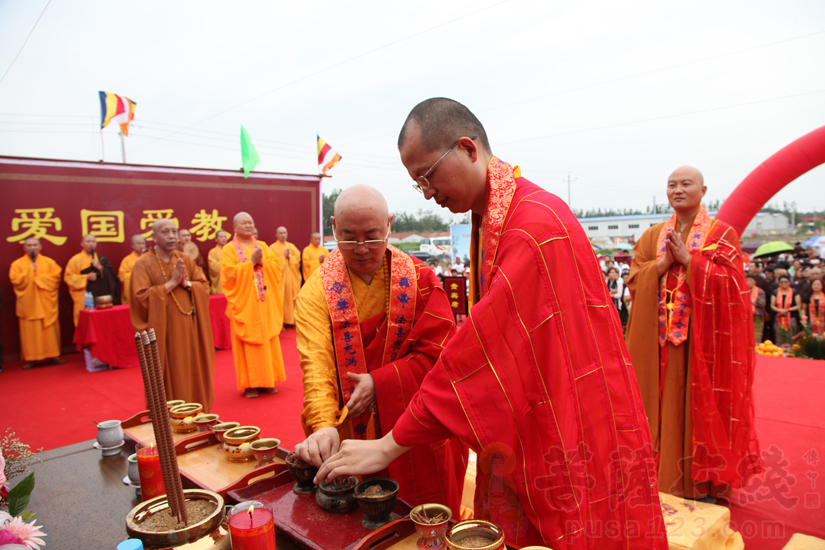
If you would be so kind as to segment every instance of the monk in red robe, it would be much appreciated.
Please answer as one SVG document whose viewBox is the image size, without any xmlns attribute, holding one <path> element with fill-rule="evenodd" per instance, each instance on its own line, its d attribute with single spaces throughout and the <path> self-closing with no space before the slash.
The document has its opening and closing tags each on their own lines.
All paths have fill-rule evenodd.
<svg viewBox="0 0 825 550">
<path fill-rule="evenodd" d="M 711 219 L 701 202 L 706 190 L 702 174 L 693 167 L 685 166 L 674 171 L 668 179 L 667 195 L 674 212 L 670 220 L 647 229 L 635 246 L 628 285 L 633 303 L 626 334 L 627 344 L 638 379 L 655 451 L 659 458 L 659 486 L 662 491 L 689 498 L 727 496 L 728 485 L 739 488 L 744 476 L 759 469 L 758 446 L 754 429 L 753 388 L 755 358 L 751 292 L 745 279 L 740 242 L 736 233 L 727 223 Z"/>
<path fill-rule="evenodd" d="M 460 327 L 390 433 L 376 441 L 344 441 L 339 452 L 325 462 L 316 479 L 376 471 L 411 447 L 456 435 L 490 462 L 478 468 L 475 502 L 475 518 L 491 519 L 504 529 L 507 543 L 520 546 L 541 545 L 559 549 L 667 549 L 667 543 L 659 500 L 650 437 L 635 377 L 622 337 L 622 328 L 591 246 L 578 221 L 563 201 L 520 176 L 520 170 L 493 156 L 483 126 L 466 107 L 449 99 L 437 98 L 421 103 L 410 113 L 398 139 L 401 158 L 418 190 L 455 214 L 472 210 L 471 293 L 474 303 L 467 321 Z"/>
<path fill-rule="evenodd" d="M 371 186 L 357 185 L 342 192 L 335 204 L 333 226 L 339 245 L 305 284 L 298 297 L 296 309 L 297 340 L 304 382 L 304 407 L 302 422 L 308 438 L 295 448 L 301 458 L 321 466 L 323 460 L 338 451 L 340 440 L 375 440 L 391 430 L 437 359 L 445 344 L 456 333 L 449 302 L 433 271 L 421 262 L 387 244 L 391 218 L 384 197 Z M 400 497 L 412 505 L 436 502 L 450 507 L 458 519 L 465 472 L 467 452 L 458 439 L 448 436 L 416 446 L 409 452 L 388 464 L 388 476 L 400 483 Z"/>
</svg>

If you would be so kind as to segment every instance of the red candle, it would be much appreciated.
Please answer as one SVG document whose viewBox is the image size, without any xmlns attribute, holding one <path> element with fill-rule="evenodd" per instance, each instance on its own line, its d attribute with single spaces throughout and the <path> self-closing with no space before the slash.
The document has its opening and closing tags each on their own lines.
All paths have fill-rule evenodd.
<svg viewBox="0 0 825 550">
<path fill-rule="evenodd" d="M 162 495 L 166 493 L 162 475 L 160 460 L 157 447 L 153 445 L 140 448 L 137 452 L 137 460 L 142 498 L 143 502 Z"/>
<path fill-rule="evenodd" d="M 270 510 L 263 506 L 252 505 L 247 506 L 243 503 L 233 509 L 234 513 L 229 517 L 229 524 L 232 548 L 234 550 L 276 550 L 276 541 L 273 514 Z M 239 508 L 243 509 L 234 511 Z"/>
</svg>

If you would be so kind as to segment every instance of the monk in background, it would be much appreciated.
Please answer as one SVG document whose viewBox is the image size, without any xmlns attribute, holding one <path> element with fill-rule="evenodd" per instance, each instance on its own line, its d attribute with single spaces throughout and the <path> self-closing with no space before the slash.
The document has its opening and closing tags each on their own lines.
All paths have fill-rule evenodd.
<svg viewBox="0 0 825 550">
<path fill-rule="evenodd" d="M 10 268 L 10 279 L 16 295 L 16 313 L 19 320 L 21 355 L 25 363 L 22 368 L 26 370 L 40 364 L 62 364 L 66 361 L 60 357 L 60 329 L 58 319 L 58 295 L 62 268 L 53 260 L 41 254 L 42 245 L 37 238 L 28 238 L 23 242 L 24 256 L 14 261 Z"/>
<path fill-rule="evenodd" d="M 136 261 L 142 256 L 146 249 L 146 241 L 141 235 L 137 234 L 131 238 L 131 242 L 132 252 L 121 261 L 118 272 L 118 278 L 121 284 L 120 291 L 121 299 L 121 303 L 125 305 L 129 305 L 130 278 L 132 269 Z"/>
<path fill-rule="evenodd" d="M 305 247 L 302 253 L 302 266 L 304 281 L 308 281 L 310 276 L 319 268 L 328 254 L 328 250 L 320 245 L 321 239 L 321 234 L 314 231 L 311 235 L 311 241 L 309 245 Z"/>
<path fill-rule="evenodd" d="M 197 250 L 197 255 L 193 258 L 195 261 L 197 266 L 201 268 L 208 281 L 209 270 L 197 244 L 193 242 L 191 233 L 188 229 L 180 228 L 178 237 L 179 239 L 178 250 L 185 252 L 184 247 L 188 244 L 193 243 Z"/>
<path fill-rule="evenodd" d="M 134 330 L 140 332 L 152 328 L 155 332 L 164 378 L 166 394 L 169 400 L 178 399 L 202 404 L 207 413 L 214 403 L 214 348 L 209 309 L 208 283 L 202 271 L 189 256 L 177 250 L 177 229 L 175 223 L 167 218 L 155 221 L 151 229 L 156 245 L 153 250 L 142 255 L 134 265 L 130 282 L 131 288 L 130 318 Z"/>
<path fill-rule="evenodd" d="M 259 393 L 277 394 L 274 384 L 286 379 L 279 337 L 283 324 L 283 311 L 279 289 L 281 270 L 280 260 L 265 243 L 254 238 L 255 227 L 253 219 L 248 213 L 240 212 L 234 218 L 235 233 L 231 242 L 225 245 L 221 257 L 221 284 L 227 300 L 227 315 L 230 319 L 231 328 L 232 350 L 236 371 L 237 388 L 248 398 L 257 398 Z"/>
<path fill-rule="evenodd" d="M 108 259 L 98 254 L 96 250 L 97 245 L 95 235 L 87 234 L 81 240 L 82 251 L 77 254 L 70 259 L 65 270 L 64 279 L 69 288 L 70 294 L 74 302 L 73 315 L 74 326 L 77 326 L 80 313 L 84 308 L 85 302 L 85 292 L 90 291 L 95 298 L 99 296 L 112 296 L 112 304 L 119 305 L 119 283 L 114 268 Z"/>
<path fill-rule="evenodd" d="M 338 246 L 301 290 L 297 305 L 297 339 L 304 384 L 304 409 L 300 419 L 308 438 L 294 449 L 302 459 L 320 466 L 324 460 L 337 452 L 342 440 L 375 440 L 390 432 L 455 332 L 449 300 L 433 271 L 422 262 L 387 244 L 391 221 L 386 201 L 376 189 L 365 185 L 355 185 L 342 192 L 335 203 L 333 224 Z M 432 502 L 449 506 L 458 520 L 468 452 L 457 438 L 450 437 L 416 447 L 389 464 L 388 472 L 380 475 L 400 481 L 400 497 L 412 506 Z"/>
<path fill-rule="evenodd" d="M 222 251 L 228 240 L 228 235 L 224 230 L 219 230 L 215 237 L 216 246 L 209 251 L 207 260 L 209 272 L 210 288 L 210 294 L 224 294 L 220 282 L 220 267 Z"/>
<path fill-rule="evenodd" d="M 301 275 L 300 271 L 301 257 L 300 252 L 295 245 L 287 241 L 288 233 L 286 228 L 282 226 L 276 229 L 276 240 L 270 247 L 275 255 L 279 257 L 281 264 L 281 279 L 279 287 L 279 291 L 282 297 L 284 322 L 284 326 L 295 326 L 295 302 L 301 289 Z"/>
<path fill-rule="evenodd" d="M 737 233 L 725 222 L 711 219 L 701 202 L 707 190 L 701 172 L 687 165 L 672 172 L 667 181 L 667 195 L 674 212 L 669 221 L 648 228 L 635 245 L 628 285 L 633 304 L 627 326 L 626 338 L 648 419 L 654 450 L 659 453 L 659 489 L 686 498 L 723 497 L 729 495 L 729 487 L 741 488 L 744 476 L 760 470 L 759 449 L 754 428 L 753 388 L 755 362 L 753 316 L 749 288 L 745 280 L 740 243 Z"/>
</svg>

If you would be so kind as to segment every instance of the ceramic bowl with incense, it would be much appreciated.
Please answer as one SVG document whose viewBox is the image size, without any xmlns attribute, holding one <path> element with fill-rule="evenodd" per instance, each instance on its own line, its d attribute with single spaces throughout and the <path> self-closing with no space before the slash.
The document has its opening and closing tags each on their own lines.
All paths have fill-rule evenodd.
<svg viewBox="0 0 825 550">
<path fill-rule="evenodd" d="M 494 524 L 488 521 L 480 520 L 466 520 L 457 523 L 448 529 L 445 538 L 447 546 L 451 550 L 503 550 L 506 548 L 504 531 Z"/>
<path fill-rule="evenodd" d="M 345 478 L 338 478 L 329 483 L 322 481 L 318 484 L 318 490 L 316 493 L 316 503 L 324 510 L 337 513 L 347 513 L 359 506 L 354 496 L 354 491 L 355 487 L 358 483 L 358 479 L 354 476 L 350 476 Z"/>
<path fill-rule="evenodd" d="M 297 494 L 308 494 L 317 490 L 317 486 L 312 482 L 319 469 L 314 464 L 305 462 L 296 455 L 293 451 L 287 455 L 285 461 L 289 472 L 291 476 L 296 482 L 292 489 Z"/>
<path fill-rule="evenodd" d="M 254 441 L 260 439 L 261 428 L 253 426 L 241 426 L 224 432 L 223 437 L 223 450 L 227 457 L 232 462 L 245 462 L 253 460 L 255 458 L 250 445 Z"/>
<path fill-rule="evenodd" d="M 273 462 L 280 444 L 280 440 L 273 438 L 265 438 L 254 441 L 250 444 L 254 457 L 260 462 L 256 465 L 256 469 Z"/>
<path fill-rule="evenodd" d="M 199 432 L 211 431 L 212 427 L 219 423 L 219 416 L 216 414 L 202 414 L 195 417 L 193 421 L 196 427 Z"/>
<path fill-rule="evenodd" d="M 224 519 L 224 500 L 219 494 L 201 489 L 187 489 L 183 491 L 185 504 L 189 512 L 190 522 L 188 526 L 180 524 L 171 527 L 164 525 L 157 527 L 153 526 L 166 515 L 171 516 L 167 494 L 141 503 L 130 511 L 126 518 L 126 531 L 129 537 L 140 539 L 146 549 L 178 547 L 200 541 L 198 548 L 214 548 L 213 541 L 229 539 L 221 525 Z M 208 511 L 195 515 L 195 511 L 201 508 Z M 202 515 L 200 520 L 195 519 Z"/>
<path fill-rule="evenodd" d="M 420 536 L 417 542 L 417 547 L 422 550 L 441 550 L 445 548 L 445 537 L 452 514 L 451 509 L 445 505 L 433 503 L 418 505 L 410 511 L 410 518 L 413 522 L 416 530 Z"/>
<path fill-rule="evenodd" d="M 392 513 L 396 503 L 399 485 L 395 480 L 388 478 L 374 478 L 365 480 L 355 486 L 354 497 L 357 501 L 361 511 L 365 516 L 362 520 L 362 526 L 370 530 L 374 530 L 390 522 Z"/>
<path fill-rule="evenodd" d="M 195 417 L 202 412 L 203 406 L 198 403 L 185 403 L 182 405 L 177 405 L 170 410 L 170 423 L 173 430 L 177 433 L 190 433 L 196 431 L 197 427 L 194 422 Z"/>
</svg>

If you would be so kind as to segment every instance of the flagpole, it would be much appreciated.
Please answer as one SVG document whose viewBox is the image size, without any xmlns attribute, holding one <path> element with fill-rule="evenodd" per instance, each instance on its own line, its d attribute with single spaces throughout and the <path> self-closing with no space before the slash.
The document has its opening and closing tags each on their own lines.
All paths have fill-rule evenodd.
<svg viewBox="0 0 825 550">
<path fill-rule="evenodd" d="M 101 162 L 105 162 L 105 152 L 103 131 L 102 127 L 100 131 L 101 141 Z"/>
<path fill-rule="evenodd" d="M 122 159 L 123 164 L 127 164 L 126 163 L 125 142 L 123 133 L 121 132 L 119 133 L 120 137 L 122 153 Z"/>
</svg>

